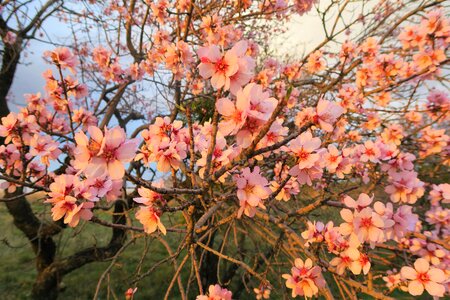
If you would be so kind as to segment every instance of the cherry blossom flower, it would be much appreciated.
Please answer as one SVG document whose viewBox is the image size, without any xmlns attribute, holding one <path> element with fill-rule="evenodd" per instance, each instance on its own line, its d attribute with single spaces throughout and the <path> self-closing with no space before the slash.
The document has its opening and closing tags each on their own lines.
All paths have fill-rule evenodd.
<svg viewBox="0 0 450 300">
<path fill-rule="evenodd" d="M 289 201 L 293 195 L 297 195 L 299 192 L 299 185 L 297 181 L 293 178 L 292 178 L 287 181 L 287 182 L 281 189 L 274 199 L 278 200 Z M 280 184 L 276 181 L 271 181 L 270 189 L 274 192 L 275 192 L 280 188 Z"/>
<path fill-rule="evenodd" d="M 316 1 L 317 0 L 295 0 L 294 3 L 294 8 L 296 12 L 300 15 L 302 15 L 312 9 L 313 5 Z"/>
<path fill-rule="evenodd" d="M 307 223 L 307 230 L 303 231 L 300 235 L 306 240 L 305 244 L 308 248 L 311 243 L 321 242 L 325 239 L 323 234 L 325 229 L 325 225 L 321 222 L 315 222 L 313 223 L 309 221 Z"/>
<path fill-rule="evenodd" d="M 382 217 L 385 224 L 384 232 L 386 239 L 393 239 L 398 241 L 406 235 L 406 233 L 414 231 L 416 225 L 418 221 L 418 216 L 412 213 L 412 207 L 407 205 L 399 206 L 395 212 L 392 203 L 384 203 L 377 201 L 374 205 L 374 211 Z"/>
<path fill-rule="evenodd" d="M 381 217 L 369 207 L 366 207 L 359 212 L 355 214 L 353 221 L 354 230 L 358 237 L 361 242 L 368 241 L 372 243 L 378 242 L 382 242 L 384 237 L 383 229 L 385 225 L 385 223 Z"/>
<path fill-rule="evenodd" d="M 223 116 L 223 120 L 219 124 L 219 128 L 220 132 L 224 135 L 236 134 L 242 127 L 245 123 L 247 116 L 248 112 L 248 108 L 250 107 L 249 99 L 244 97 L 237 97 L 236 104 L 227 98 L 223 98 L 219 99 L 216 103 L 216 108 L 219 113 Z"/>
<path fill-rule="evenodd" d="M 401 272 L 402 277 L 408 280 L 408 291 L 411 295 L 415 296 L 422 295 L 425 289 L 431 296 L 443 297 L 445 290 L 443 283 L 446 279 L 445 273 L 441 270 L 430 266 L 427 260 L 420 258 L 414 262 L 414 268 L 408 266 L 402 267 Z"/>
<path fill-rule="evenodd" d="M 445 134 L 445 129 L 435 129 L 428 127 L 421 131 L 422 135 L 420 142 L 420 149 L 421 147 L 420 156 L 422 157 L 426 157 L 433 154 L 440 153 L 447 144 L 450 139 L 450 137 Z"/>
<path fill-rule="evenodd" d="M 253 291 L 255 292 L 256 298 L 257 300 L 264 299 L 268 299 L 270 298 L 271 290 L 272 290 L 271 286 L 267 283 L 262 283 L 258 288 L 254 288 Z"/>
<path fill-rule="evenodd" d="M 28 145 L 31 139 L 33 134 L 37 131 L 36 119 L 34 115 L 30 115 L 23 111 L 19 113 L 10 113 L 5 117 L 1 118 L 0 132 L 0 136 L 5 138 L 5 144 L 12 142 L 18 145 L 22 145 L 22 141 L 26 145 Z"/>
<path fill-rule="evenodd" d="M 331 145 L 328 145 L 327 151 L 324 155 L 325 163 L 325 165 L 327 169 L 330 173 L 335 173 L 337 168 L 338 168 L 340 163 L 342 162 L 343 158 L 340 154 L 338 149 L 334 145 L 330 144 Z"/>
<path fill-rule="evenodd" d="M 402 281 L 401 274 L 395 269 L 393 270 L 388 270 L 387 272 L 387 276 L 383 276 L 382 278 L 386 283 L 386 287 L 391 288 L 392 288 L 399 285 Z"/>
<path fill-rule="evenodd" d="M 448 228 L 448 227 L 450 223 L 450 209 L 437 206 L 438 207 L 433 207 L 425 213 L 426 219 L 426 220 L 429 224 L 433 224 L 437 230 Z"/>
<path fill-rule="evenodd" d="M 348 209 L 342 209 L 340 213 L 345 222 L 340 225 L 340 232 L 344 235 L 349 235 L 354 232 L 358 237 L 361 242 L 370 242 L 372 246 L 377 242 L 382 242 L 384 238 L 383 230 L 385 226 L 385 223 L 381 217 L 374 211 L 370 207 L 366 207 L 359 211 L 355 211 L 353 214 L 352 211 Z"/>
<path fill-rule="evenodd" d="M 362 193 L 358 196 L 358 200 L 356 201 L 352 198 L 350 196 L 346 196 L 344 199 L 344 201 L 345 205 L 349 208 L 355 209 L 358 211 L 360 211 L 371 204 L 373 200 L 373 196 L 371 197 L 364 193 Z"/>
<path fill-rule="evenodd" d="M 379 148 L 378 148 L 376 144 L 369 140 L 364 143 L 364 145 L 361 145 L 360 152 L 361 150 L 361 155 L 360 160 L 363 162 L 367 162 L 369 161 L 373 163 L 379 163 L 379 157 L 381 156 L 381 152 Z"/>
<path fill-rule="evenodd" d="M 417 173 L 413 171 L 404 171 L 400 172 L 389 172 L 389 179 L 390 185 L 386 186 L 385 190 L 390 196 L 391 201 L 395 203 L 400 202 L 406 203 L 413 204 L 424 194 L 424 183 L 417 178 Z"/>
<path fill-rule="evenodd" d="M 221 287 L 221 286 L 217 284 L 215 285 L 210 285 L 208 289 L 208 294 L 206 295 L 200 295 L 196 297 L 196 300 L 231 300 L 232 298 L 232 292 L 226 289 Z"/>
<path fill-rule="evenodd" d="M 316 151 L 320 146 L 321 142 L 319 138 L 313 137 L 311 131 L 306 131 L 299 136 L 290 143 L 288 149 L 296 156 L 297 160 L 296 165 L 292 168 L 290 173 L 295 172 L 296 169 L 304 169 L 313 167 L 318 160 L 319 160 L 320 156 Z"/>
<path fill-rule="evenodd" d="M 140 153 L 136 155 L 135 160 L 137 161 L 142 159 L 145 163 L 156 162 L 158 171 L 167 172 L 172 168 L 176 170 L 180 167 L 181 161 L 187 157 L 187 146 L 190 141 L 187 136 L 186 128 L 182 128 L 182 122 L 177 120 L 172 123 L 168 117 L 163 118 L 157 117 L 154 124 L 150 125 L 148 130 L 144 130 L 140 135 L 144 138 L 145 144 L 140 148 Z"/>
<path fill-rule="evenodd" d="M 215 45 L 200 48 L 197 52 L 200 58 L 199 73 L 205 79 L 211 78 L 211 83 L 214 88 L 219 89 L 229 90 L 233 93 L 237 92 L 238 88 L 248 82 L 250 78 L 247 74 L 252 74 L 252 70 L 248 70 L 252 67 L 251 59 L 245 56 L 248 45 L 246 41 L 240 41 L 224 54 L 222 54 L 219 47 Z"/>
<path fill-rule="evenodd" d="M 241 174 L 233 176 L 233 179 L 236 183 L 237 189 L 237 196 L 239 200 L 240 204 L 240 208 L 238 212 L 238 217 L 241 217 L 243 213 L 249 217 L 253 217 L 256 212 L 256 208 L 259 207 L 265 209 L 262 200 L 266 199 L 270 194 L 270 190 L 268 186 L 268 182 L 260 173 L 260 167 L 255 167 L 252 172 L 248 167 L 242 170 Z"/>
<path fill-rule="evenodd" d="M 442 184 L 437 185 L 433 184 L 432 189 L 429 194 L 429 198 L 433 206 L 437 206 L 440 204 L 438 203 L 446 204 L 450 203 L 450 184 L 444 183 Z"/>
<path fill-rule="evenodd" d="M 361 243 L 356 235 L 352 233 L 349 237 L 348 240 L 341 244 L 343 248 L 340 252 L 339 255 L 330 261 L 330 265 L 336 267 L 336 272 L 340 275 L 344 274 L 345 270 L 348 269 L 352 271 L 355 275 L 358 271 L 360 273 L 364 266 L 366 270 L 370 269 L 370 262 L 367 260 L 360 261 L 361 254 L 358 248 Z"/>
<path fill-rule="evenodd" d="M 337 120 L 344 112 L 343 108 L 339 105 L 335 103 L 322 99 L 320 99 L 317 105 L 315 113 L 313 117 L 313 122 L 321 127 L 324 131 L 329 132 L 333 132 L 333 125 Z"/>
<path fill-rule="evenodd" d="M 92 177 L 101 176 L 107 174 L 113 179 L 121 179 L 125 173 L 124 163 L 130 162 L 134 158 L 137 146 L 137 139 L 126 141 L 126 135 L 123 129 L 119 127 L 115 127 L 109 130 L 105 128 L 105 134 L 97 127 L 91 126 L 88 130 L 90 137 L 89 139 L 83 132 L 79 132 L 74 136 L 77 143 L 77 147 L 75 151 L 75 159 L 73 163 L 74 167 L 85 173 L 87 177 Z"/>
<path fill-rule="evenodd" d="M 30 154 L 34 156 L 38 156 L 41 158 L 41 162 L 48 166 L 50 165 L 50 160 L 54 160 L 58 158 L 62 151 L 58 147 L 60 143 L 53 141 L 51 137 L 47 135 L 34 135 L 30 142 Z"/>
<path fill-rule="evenodd" d="M 144 229 L 147 234 L 150 234 L 154 232 L 158 229 L 160 231 L 165 235 L 166 235 L 166 230 L 165 226 L 161 223 L 160 217 L 163 213 L 158 209 L 152 206 L 140 206 L 139 210 L 136 213 L 136 219 L 138 219 L 140 223 L 144 226 Z"/>
<path fill-rule="evenodd" d="M 323 279 L 320 267 L 314 266 L 312 260 L 308 258 L 304 262 L 301 258 L 296 258 L 294 264 L 291 270 L 291 274 L 283 274 L 282 276 L 286 281 L 286 287 L 292 289 L 292 297 L 294 298 L 298 296 L 312 297 L 318 293 L 319 289 L 325 286 L 325 280 Z"/>
<path fill-rule="evenodd" d="M 45 51 L 44 56 L 50 59 L 52 63 L 56 64 L 56 65 L 61 67 L 61 69 L 68 69 L 74 74 L 76 73 L 75 68 L 78 64 L 78 60 L 77 59 L 69 49 L 65 47 L 59 47 L 52 51 Z"/>
<path fill-rule="evenodd" d="M 94 203 L 88 202 L 79 203 L 73 193 L 76 187 L 79 183 L 75 176 L 63 174 L 55 178 L 55 181 L 50 186 L 50 191 L 48 194 L 49 198 L 44 202 L 52 204 L 52 217 L 54 221 L 56 221 L 64 217 L 64 223 L 72 227 L 76 227 L 81 219 L 88 220 L 92 218 L 92 213 L 91 209 L 94 207 Z"/>
<path fill-rule="evenodd" d="M 427 243 L 425 247 L 422 247 L 417 251 L 414 253 L 416 254 L 422 258 L 426 259 L 430 263 L 435 266 L 439 266 L 442 262 L 442 261 L 446 259 L 450 253 L 447 251 L 442 247 L 436 244 L 432 243 Z"/>
<path fill-rule="evenodd" d="M 113 180 L 107 176 L 103 175 L 105 176 L 93 177 L 87 178 L 84 183 L 84 185 L 87 189 L 87 194 L 88 192 L 92 196 L 91 201 L 98 201 L 98 199 L 105 197 L 109 192 L 113 190 L 113 184 L 114 186 Z"/>
<path fill-rule="evenodd" d="M 322 71 L 326 67 L 326 63 L 324 59 L 323 60 L 323 55 L 321 51 L 319 50 L 317 50 L 310 55 L 309 55 L 307 63 L 308 69 L 309 72 L 314 74 L 315 73 Z"/>
<path fill-rule="evenodd" d="M 149 206 L 153 205 L 155 203 L 163 201 L 163 197 L 162 195 L 147 188 L 143 187 L 138 187 L 138 192 L 141 197 L 137 197 L 133 199 L 135 202 Z M 158 187 L 162 187 L 163 183 L 159 182 L 160 183 L 153 184 L 153 186 Z"/>
</svg>

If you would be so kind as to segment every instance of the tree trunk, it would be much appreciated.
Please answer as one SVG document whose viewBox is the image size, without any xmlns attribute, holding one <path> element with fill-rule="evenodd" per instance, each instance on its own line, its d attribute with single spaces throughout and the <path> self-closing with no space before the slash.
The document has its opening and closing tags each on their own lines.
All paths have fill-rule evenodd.
<svg viewBox="0 0 450 300">
<path fill-rule="evenodd" d="M 20 196 L 23 194 L 23 189 L 19 188 L 13 193 L 6 193 L 6 198 L 14 199 L 5 201 L 9 213 L 13 216 L 14 225 L 25 234 L 31 244 L 36 257 L 36 267 L 38 274 L 36 282 L 33 288 L 32 293 L 34 299 L 56 299 L 58 282 L 55 280 L 49 282 L 45 285 L 45 289 L 40 288 L 40 276 L 45 269 L 53 263 L 56 251 L 56 246 L 52 238 L 53 235 L 60 231 L 59 227 L 55 225 L 50 225 L 42 223 L 35 215 L 32 210 L 30 204 L 24 196 Z"/>
<path fill-rule="evenodd" d="M 38 275 L 32 289 L 32 298 L 36 300 L 52 300 L 57 299 L 59 284 L 63 277 L 67 274 L 89 263 L 97 261 L 103 261 L 112 257 L 121 249 L 126 239 L 126 231 L 118 228 L 114 228 L 110 242 L 106 247 L 93 247 L 81 250 L 68 257 L 53 261 L 43 269 L 38 270 Z M 114 208 L 113 223 L 122 225 L 126 224 L 126 218 L 124 214 L 127 206 L 123 201 L 116 201 Z"/>
<path fill-rule="evenodd" d="M 16 43 L 12 45 L 5 44 L 4 49 L 1 68 L 0 73 L 0 117 L 3 117 L 9 114 L 9 109 L 7 105 L 7 97 L 13 82 L 17 66 L 19 62 L 22 49 L 21 45 L 22 41 L 18 36 Z"/>
</svg>

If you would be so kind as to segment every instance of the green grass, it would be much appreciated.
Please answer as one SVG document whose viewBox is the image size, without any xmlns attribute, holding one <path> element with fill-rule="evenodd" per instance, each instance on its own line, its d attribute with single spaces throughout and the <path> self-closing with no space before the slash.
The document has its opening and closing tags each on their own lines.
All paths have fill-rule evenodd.
<svg viewBox="0 0 450 300">
<path fill-rule="evenodd" d="M 0 299 L 29 299 L 32 286 L 36 275 L 33 252 L 27 240 L 21 232 L 14 226 L 12 218 L 7 211 L 5 205 L 0 205 L 0 225 L 2 229 L 0 236 L 0 290 L 3 294 Z M 124 299 L 124 293 L 128 288 L 133 286 L 132 281 L 137 273 L 136 269 L 145 251 L 146 253 L 141 269 L 141 273 L 145 272 L 156 262 L 168 256 L 164 247 L 156 240 L 147 237 L 138 239 L 126 249 L 115 263 L 109 275 L 105 277 L 99 294 L 99 299 Z M 90 223 L 83 223 L 81 227 L 64 229 L 62 234 L 55 236 L 55 242 L 59 245 L 57 257 L 64 257 L 80 250 L 95 245 L 102 246 L 107 245 L 112 229 Z M 110 265 L 111 261 L 89 264 L 65 276 L 62 281 L 60 295 L 60 299 L 92 299 L 94 295 L 98 281 L 105 269 Z M 151 275 L 144 278 L 138 283 L 138 290 L 135 299 L 162 299 L 174 272 L 173 265 L 166 263 L 157 268 Z M 178 299 L 179 295 L 177 286 L 173 287 L 170 299 Z M 37 213 L 49 208 L 37 204 L 32 204 Z M 175 248 L 176 238 L 170 244 Z M 109 215 L 99 216 L 105 219 L 109 219 Z M 184 281 L 187 281 L 186 274 L 182 274 Z M 192 289 L 196 289 L 193 284 Z M 146 252 L 146 243 L 148 248 Z"/>
</svg>

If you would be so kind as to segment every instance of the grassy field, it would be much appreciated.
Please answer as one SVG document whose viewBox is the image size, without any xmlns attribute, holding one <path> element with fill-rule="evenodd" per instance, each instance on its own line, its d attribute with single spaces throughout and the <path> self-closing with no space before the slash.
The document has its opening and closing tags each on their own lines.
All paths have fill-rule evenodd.
<svg viewBox="0 0 450 300">
<path fill-rule="evenodd" d="M 28 241 L 18 229 L 13 225 L 12 219 L 6 208 L 2 203 L 0 207 L 0 225 L 2 229 L 0 233 L 0 290 L 2 294 L 1 299 L 29 299 L 31 289 L 36 273 L 34 263 L 34 255 Z M 133 286 L 131 282 L 139 272 L 143 273 L 149 269 L 152 264 L 166 257 L 167 253 L 158 241 L 147 238 L 139 238 L 135 243 L 129 246 L 115 263 L 109 275 L 104 278 L 102 287 L 99 294 L 99 299 L 124 299 L 124 293 L 129 287 Z M 110 239 L 111 229 L 89 223 L 85 223 L 82 227 L 63 230 L 63 233 L 56 236 L 55 241 L 60 245 L 57 257 L 63 257 L 69 255 L 81 249 L 94 245 L 105 246 Z M 89 264 L 65 276 L 62 282 L 62 288 L 59 299 L 92 299 L 94 295 L 99 278 L 111 262 Z M 156 269 L 151 275 L 144 278 L 140 283 L 135 299 L 162 299 L 173 274 L 173 265 L 165 264 Z M 179 299 L 177 286 L 172 291 L 170 299 Z M 33 205 L 36 212 L 49 208 L 41 205 Z M 135 269 L 141 260 L 143 261 L 141 270 Z M 143 253 L 147 254 L 143 259 Z"/>
</svg>

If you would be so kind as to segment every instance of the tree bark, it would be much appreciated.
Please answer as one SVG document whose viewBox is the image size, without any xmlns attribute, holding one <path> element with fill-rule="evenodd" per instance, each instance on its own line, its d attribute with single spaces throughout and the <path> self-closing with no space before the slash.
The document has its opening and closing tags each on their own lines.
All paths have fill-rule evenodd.
<svg viewBox="0 0 450 300">
<path fill-rule="evenodd" d="M 13 200 L 9 200 L 5 202 L 8 210 L 13 218 L 14 225 L 25 234 L 32 246 L 32 248 L 36 256 L 36 268 L 38 272 L 38 277 L 49 266 L 53 263 L 56 251 L 56 245 L 51 237 L 62 229 L 56 225 L 44 224 L 35 216 L 29 203 L 25 196 L 21 196 L 23 193 L 23 189 L 19 188 L 13 193 L 6 193 L 6 198 L 16 198 Z M 49 285 L 47 290 L 35 295 L 33 287 L 33 299 L 56 299 L 58 282 L 54 281 L 51 285 Z"/>
<path fill-rule="evenodd" d="M 22 49 L 21 45 L 22 41 L 19 36 L 16 41 L 13 45 L 5 44 L 4 49 L 1 68 L 0 73 L 0 117 L 4 117 L 10 113 L 7 103 L 7 97 L 13 83 L 15 72 L 20 59 Z"/>
<path fill-rule="evenodd" d="M 113 228 L 112 236 L 108 245 L 104 247 L 92 247 L 84 249 L 68 257 L 54 261 L 43 269 L 38 275 L 33 287 L 32 293 L 33 299 L 38 300 L 50 299 L 52 300 L 57 298 L 58 294 L 58 286 L 63 276 L 91 262 L 102 261 L 113 257 L 122 247 L 126 239 L 126 231 L 123 229 Z M 124 213 L 126 209 L 126 203 L 122 201 L 117 201 L 114 206 L 113 223 L 126 225 L 126 219 Z"/>
</svg>

